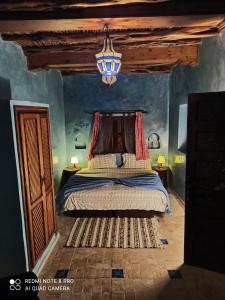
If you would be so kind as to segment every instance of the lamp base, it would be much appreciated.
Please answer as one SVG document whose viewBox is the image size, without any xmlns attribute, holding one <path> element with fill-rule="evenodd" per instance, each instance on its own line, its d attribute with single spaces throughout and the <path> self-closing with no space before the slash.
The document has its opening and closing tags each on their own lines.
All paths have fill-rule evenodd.
<svg viewBox="0 0 225 300">
<path fill-rule="evenodd" d="M 78 170 L 82 169 L 76 164 L 70 164 L 69 168 L 72 169 L 77 169 L 75 170 L 80 169 Z"/>
<path fill-rule="evenodd" d="M 81 169 L 78 165 L 74 164 L 73 167 L 75 169 L 80 170 Z"/>
<path fill-rule="evenodd" d="M 163 166 L 161 162 L 159 165 L 158 163 L 158 168 L 161 169 L 163 169 Z"/>
</svg>

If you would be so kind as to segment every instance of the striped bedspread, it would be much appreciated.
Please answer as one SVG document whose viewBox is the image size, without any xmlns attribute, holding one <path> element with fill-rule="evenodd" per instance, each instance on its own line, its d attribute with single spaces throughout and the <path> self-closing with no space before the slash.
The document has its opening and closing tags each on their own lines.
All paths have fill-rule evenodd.
<svg viewBox="0 0 225 300">
<path fill-rule="evenodd" d="M 170 212 L 170 206 L 168 194 L 157 175 L 148 170 L 126 169 L 108 169 L 88 170 L 86 169 L 71 177 L 68 182 L 60 193 L 57 198 L 58 207 L 62 208 L 65 198 L 64 210 L 125 210 L 129 209 L 152 210 L 164 212 L 165 211 Z"/>
</svg>

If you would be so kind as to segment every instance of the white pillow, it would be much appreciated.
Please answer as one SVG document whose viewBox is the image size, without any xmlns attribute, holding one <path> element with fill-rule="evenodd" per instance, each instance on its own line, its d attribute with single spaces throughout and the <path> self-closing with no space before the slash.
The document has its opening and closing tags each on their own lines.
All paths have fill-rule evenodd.
<svg viewBox="0 0 225 300">
<path fill-rule="evenodd" d="M 114 154 L 106 154 L 104 155 L 95 155 L 88 163 L 88 168 L 91 169 L 98 169 L 105 168 L 103 169 L 112 168 L 117 168 L 116 157 L 116 155 Z"/>
<path fill-rule="evenodd" d="M 131 153 L 127 153 L 123 154 L 123 168 L 130 168 L 143 169 L 147 169 L 151 170 L 152 169 L 151 166 L 150 159 L 144 160 L 136 160 L 136 155 Z"/>
</svg>

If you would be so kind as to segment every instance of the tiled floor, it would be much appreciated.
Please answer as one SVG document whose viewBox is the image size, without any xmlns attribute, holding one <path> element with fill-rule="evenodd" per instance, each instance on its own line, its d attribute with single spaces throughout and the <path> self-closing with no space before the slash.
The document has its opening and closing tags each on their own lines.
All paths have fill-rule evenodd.
<svg viewBox="0 0 225 300">
<path fill-rule="evenodd" d="M 74 221 L 72 217 L 59 217 L 58 222 L 59 231 L 61 235 L 59 242 L 55 248 L 48 261 L 41 273 L 39 278 L 54 278 L 55 274 L 58 269 L 70 269 L 67 276 L 68 282 L 60 284 L 66 287 L 67 291 L 51 291 L 49 290 L 40 292 L 40 299 L 57 299 L 100 300 L 134 300 L 132 299 L 149 300 L 157 299 L 164 300 L 195 300 L 201 300 L 210 299 L 221 300 L 225 299 L 225 276 L 193 267 L 183 265 L 184 210 L 181 205 L 176 199 L 174 195 L 171 195 L 172 211 L 170 215 L 166 214 L 160 218 L 160 229 L 161 237 L 168 240 L 168 244 L 162 249 L 136 249 L 68 248 L 64 247 Z M 168 270 L 179 269 L 183 279 L 170 279 L 168 275 Z M 123 269 L 124 273 L 124 278 L 112 278 L 112 269 Z M 55 285 L 59 285 L 58 281 Z"/>
</svg>

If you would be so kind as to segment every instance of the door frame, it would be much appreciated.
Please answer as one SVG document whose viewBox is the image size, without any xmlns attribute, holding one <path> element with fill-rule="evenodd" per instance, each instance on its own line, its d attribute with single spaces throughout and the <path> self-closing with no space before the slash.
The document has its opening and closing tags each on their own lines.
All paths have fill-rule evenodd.
<svg viewBox="0 0 225 300">
<path fill-rule="evenodd" d="M 30 262 L 29 253 L 29 246 L 26 228 L 25 216 L 24 203 L 22 187 L 22 176 L 20 168 L 19 155 L 19 151 L 17 141 L 17 133 L 16 124 L 15 111 L 14 106 L 24 106 L 38 108 L 36 107 L 48 109 L 49 117 L 50 118 L 49 104 L 28 101 L 14 100 L 10 100 L 10 107 L 12 124 L 13 138 L 16 165 L 18 185 L 19 197 L 20 211 L 22 227 L 23 240 L 26 265 L 26 271 L 31 270 L 29 260 Z M 51 239 L 47 247 L 33 269 L 34 272 L 37 273 L 39 272 L 50 251 L 55 245 L 57 241 L 59 236 L 58 234 L 54 234 Z"/>
</svg>

